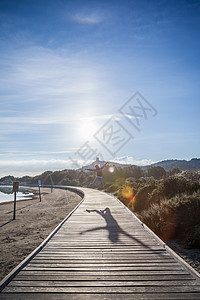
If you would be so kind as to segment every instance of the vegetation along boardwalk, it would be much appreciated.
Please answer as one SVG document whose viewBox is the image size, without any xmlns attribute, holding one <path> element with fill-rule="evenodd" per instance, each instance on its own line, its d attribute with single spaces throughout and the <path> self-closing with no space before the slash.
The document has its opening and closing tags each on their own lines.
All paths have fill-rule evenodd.
<svg viewBox="0 0 200 300">
<path fill-rule="evenodd" d="M 66 299 L 161 299 L 200 299 L 200 277 L 193 269 L 184 262 L 131 213 L 122 203 L 112 196 L 100 191 L 84 188 L 80 188 L 85 194 L 84 199 L 71 215 L 66 218 L 49 241 L 44 243 L 27 261 L 21 264 L 15 273 L 11 274 L 13 278 L 9 281 L 10 275 L 2 282 L 4 287 L 0 295 L 0 299 L 51 299 L 55 300 Z"/>
</svg>

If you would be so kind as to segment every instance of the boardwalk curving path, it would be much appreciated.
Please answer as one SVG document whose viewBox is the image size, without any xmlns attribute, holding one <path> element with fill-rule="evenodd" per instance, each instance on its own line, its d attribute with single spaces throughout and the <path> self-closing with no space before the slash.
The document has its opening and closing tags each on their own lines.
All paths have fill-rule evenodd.
<svg viewBox="0 0 200 300">
<path fill-rule="evenodd" d="M 112 196 L 100 191 L 84 188 L 80 188 L 85 194 L 83 201 L 59 227 L 53 237 L 38 250 L 12 274 L 12 279 L 9 283 L 9 275 L 0 295 L 0 299 L 47 299 L 51 300 L 74 299 L 178 299 L 200 299 L 200 277 L 197 273 L 172 251 L 130 212 L 122 203 Z"/>
</svg>

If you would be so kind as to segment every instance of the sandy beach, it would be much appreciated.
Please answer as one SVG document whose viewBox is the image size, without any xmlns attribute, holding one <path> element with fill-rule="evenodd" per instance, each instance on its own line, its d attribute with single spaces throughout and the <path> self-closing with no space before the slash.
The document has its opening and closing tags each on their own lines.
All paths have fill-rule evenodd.
<svg viewBox="0 0 200 300">
<path fill-rule="evenodd" d="M 51 194 L 51 189 L 47 188 L 41 188 L 42 196 L 42 200 L 40 203 L 38 195 L 33 196 L 32 200 L 25 200 L 17 202 L 16 220 L 13 220 L 13 202 L 5 203 L 0 204 L 0 260 L 0 280 L 2 279 L 29 254 L 38 246 L 42 243 L 42 242 L 56 227 L 78 204 L 83 199 L 75 193 L 66 190 L 58 189 L 54 189 Z M 35 187 L 35 192 L 38 192 Z"/>
</svg>

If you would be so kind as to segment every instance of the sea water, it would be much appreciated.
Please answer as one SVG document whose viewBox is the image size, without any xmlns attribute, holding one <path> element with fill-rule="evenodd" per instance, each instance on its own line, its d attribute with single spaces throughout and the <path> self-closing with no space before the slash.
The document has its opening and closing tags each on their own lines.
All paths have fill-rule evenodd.
<svg viewBox="0 0 200 300">
<path fill-rule="evenodd" d="M 11 186 L 0 186 L 0 203 L 5 202 L 13 201 L 14 199 L 13 187 Z M 31 197 L 33 194 L 28 188 L 20 187 L 19 188 L 19 192 L 17 192 L 17 195 L 16 200 L 31 199 Z"/>
</svg>

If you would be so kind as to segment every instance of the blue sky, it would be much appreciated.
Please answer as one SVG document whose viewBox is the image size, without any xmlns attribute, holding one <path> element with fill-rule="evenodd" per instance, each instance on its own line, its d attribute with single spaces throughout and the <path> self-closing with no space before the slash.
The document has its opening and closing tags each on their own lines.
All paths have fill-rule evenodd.
<svg viewBox="0 0 200 300">
<path fill-rule="evenodd" d="M 199 133 L 200 59 L 200 1 L 188 1 L 184 0 L 170 1 L 161 0 L 149 1 L 140 0 L 126 1 L 61 1 L 29 0 L 7 1 L 1 0 L 0 5 L 0 119 L 0 176 L 13 175 L 38 174 L 46 170 L 57 170 L 74 167 L 74 162 L 81 166 L 99 154 L 104 159 L 141 165 L 166 159 L 189 159 L 199 157 L 200 141 Z M 135 106 L 138 114 L 137 120 L 130 112 L 120 113 L 120 108 L 138 91 L 146 106 L 146 117 L 138 107 L 137 96 L 127 103 Z M 118 140 L 117 147 L 112 140 L 113 136 L 109 138 L 107 128 L 109 123 Z M 132 123 L 139 124 L 140 132 Z M 86 151 L 89 144 L 90 152 Z M 104 135 L 100 136 L 102 129 Z M 103 139 L 100 144 L 99 139 Z"/>
</svg>

